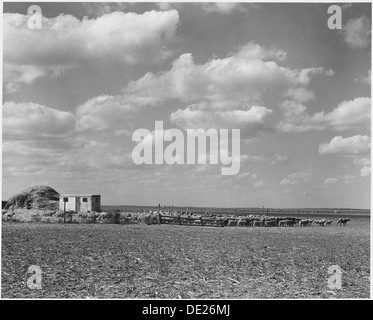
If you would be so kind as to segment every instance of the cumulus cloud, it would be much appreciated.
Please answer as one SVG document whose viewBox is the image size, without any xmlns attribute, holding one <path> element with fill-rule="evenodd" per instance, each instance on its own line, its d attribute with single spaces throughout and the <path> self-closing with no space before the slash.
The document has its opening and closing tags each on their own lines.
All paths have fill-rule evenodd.
<svg viewBox="0 0 373 320">
<path fill-rule="evenodd" d="M 314 95 L 313 91 L 305 88 L 299 87 L 301 88 L 290 88 L 285 95 L 289 97 L 290 97 L 296 101 L 303 103 L 308 101 L 314 99 Z"/>
<path fill-rule="evenodd" d="M 171 52 L 164 47 L 174 37 L 179 21 L 179 16 L 176 10 L 168 11 L 150 11 L 142 14 L 118 12 L 112 12 L 93 19 L 84 18 L 80 20 L 71 15 L 60 15 L 54 18 L 43 18 L 42 29 L 36 32 L 27 27 L 27 20 L 28 16 L 20 14 L 4 13 L 3 41 L 4 45 L 4 79 L 5 87 L 8 92 L 13 92 L 19 89 L 20 84 L 30 84 L 39 78 L 52 74 L 56 75 L 83 64 L 112 63 L 119 66 L 136 64 L 140 62 L 145 63 L 156 63 L 170 56 Z"/>
<path fill-rule="evenodd" d="M 34 103 L 15 103 L 12 101 L 8 102 L 5 102 L 3 106 L 3 133 L 5 138 L 23 139 L 60 137 L 66 136 L 75 129 L 75 118 L 72 113 L 51 108 Z"/>
<path fill-rule="evenodd" d="M 203 64 L 196 64 L 191 54 L 183 54 L 173 62 L 171 69 L 156 74 L 148 72 L 138 80 L 129 82 L 120 95 L 95 97 L 78 107 L 76 115 L 79 130 L 91 130 L 102 131 L 110 128 L 119 129 L 119 125 L 128 118 L 132 111 L 139 110 L 143 107 L 162 106 L 171 102 L 185 105 L 170 114 L 170 121 L 182 128 L 240 128 L 243 138 L 273 129 L 271 124 L 273 111 L 268 107 L 261 105 L 261 97 L 268 91 L 285 92 L 302 100 L 310 98 L 313 93 L 305 88 L 309 83 L 313 75 L 325 72 L 322 68 L 290 69 L 280 65 L 286 58 L 286 52 L 273 47 L 265 48 L 257 44 L 250 42 L 225 58 L 220 59 L 214 58 Z M 164 11 L 168 13 L 173 11 Z"/>
<path fill-rule="evenodd" d="M 361 97 L 353 100 L 340 102 L 339 106 L 328 113 L 323 112 L 325 111 L 315 113 L 311 116 L 307 111 L 307 107 L 299 102 L 293 101 L 285 101 L 280 106 L 284 114 L 284 119 L 279 123 L 278 127 L 279 131 L 288 132 L 303 132 L 313 130 L 323 130 L 329 128 L 336 131 L 342 131 L 354 129 L 362 129 L 369 130 L 370 126 L 371 103 L 371 99 L 367 97 Z"/>
<path fill-rule="evenodd" d="M 344 138 L 341 136 L 337 136 L 331 139 L 330 143 L 320 144 L 319 147 L 319 154 L 323 155 L 327 154 L 348 155 L 365 155 L 370 153 L 370 137 L 366 135 L 362 136 L 363 135 L 355 135 L 355 136 Z"/>
<path fill-rule="evenodd" d="M 371 29 L 371 23 L 369 19 L 363 15 L 359 18 L 355 19 L 350 19 L 343 27 L 343 33 L 345 42 L 352 48 L 364 48 L 368 47 L 370 43 Z"/>
<path fill-rule="evenodd" d="M 260 105 L 261 98 L 266 91 L 277 90 L 287 91 L 291 88 L 303 87 L 309 85 L 312 75 L 323 73 L 323 68 L 291 69 L 279 65 L 286 59 L 286 52 L 275 48 L 265 48 L 255 43 L 250 42 L 225 58 L 219 59 L 212 59 L 204 64 L 199 65 L 195 63 L 191 53 L 183 54 L 173 62 L 171 69 L 158 74 L 148 73 L 138 80 L 129 83 L 124 92 L 140 103 L 150 105 L 159 105 L 172 99 L 178 100 L 187 105 L 184 109 L 180 108 L 171 114 L 171 121 L 184 128 L 189 127 L 227 126 L 229 128 L 238 126 L 241 130 L 245 128 L 250 134 L 267 128 L 272 112 L 269 108 Z M 305 90 L 299 89 L 298 95 L 305 94 L 311 94 Z M 292 94 L 296 94 L 295 89 Z"/>
<path fill-rule="evenodd" d="M 354 158 L 353 163 L 356 165 L 361 166 L 360 173 L 360 174 L 362 177 L 366 177 L 370 175 L 371 169 L 371 159 L 366 157 L 367 158 Z"/>
<path fill-rule="evenodd" d="M 287 178 L 283 179 L 280 181 L 280 185 L 285 186 L 289 186 L 294 185 L 299 183 L 303 183 L 309 181 L 313 175 L 312 171 L 298 171 L 300 172 L 295 172 L 288 175 Z"/>
<path fill-rule="evenodd" d="M 223 59 L 213 59 L 202 65 L 195 64 L 192 54 L 188 53 L 183 54 L 174 61 L 170 70 L 159 74 L 148 73 L 138 80 L 131 82 L 125 90 L 126 93 L 133 94 L 146 100 L 153 96 L 155 103 L 174 98 L 187 103 L 199 102 L 203 100 L 213 102 L 215 108 L 227 108 L 227 102 L 238 101 L 257 101 L 261 95 L 266 89 L 273 88 L 289 87 L 298 83 L 309 83 L 311 74 L 318 71 L 314 69 L 291 70 L 280 66 L 278 62 L 282 61 L 286 55 L 282 50 L 266 49 L 254 43 L 249 43 L 237 52 Z"/>
<path fill-rule="evenodd" d="M 134 105 L 130 100 L 123 96 L 116 96 L 103 95 L 90 99 L 86 102 L 77 108 L 76 116 L 78 129 L 82 131 L 87 130 L 101 131 L 109 128 L 113 128 L 119 130 L 117 126 L 123 127 L 123 122 L 127 122 L 129 111 L 134 110 Z"/>
<path fill-rule="evenodd" d="M 201 128 L 205 129 L 210 128 L 235 128 L 243 130 L 245 133 L 258 131 L 265 128 L 272 112 L 273 111 L 263 106 L 253 106 L 246 110 L 215 111 L 198 104 L 187 106 L 185 110 L 179 109 L 171 114 L 170 119 L 171 121 L 180 127 L 185 129 L 190 128 Z"/>
<path fill-rule="evenodd" d="M 369 85 L 371 84 L 371 70 L 369 70 L 367 75 L 365 76 L 361 75 L 354 79 L 355 82 L 363 83 Z"/>
</svg>

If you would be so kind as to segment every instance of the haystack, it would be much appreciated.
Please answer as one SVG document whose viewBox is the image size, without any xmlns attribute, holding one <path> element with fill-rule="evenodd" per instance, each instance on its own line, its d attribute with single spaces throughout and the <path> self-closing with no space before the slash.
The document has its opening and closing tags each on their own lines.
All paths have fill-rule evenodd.
<svg viewBox="0 0 373 320">
<path fill-rule="evenodd" d="M 14 206 L 14 208 L 32 209 L 47 210 L 57 210 L 59 203 L 59 193 L 52 188 L 48 186 L 41 185 L 39 186 L 35 186 L 22 191 L 19 193 L 11 197 L 7 202 L 5 209 L 8 209 Z"/>
</svg>

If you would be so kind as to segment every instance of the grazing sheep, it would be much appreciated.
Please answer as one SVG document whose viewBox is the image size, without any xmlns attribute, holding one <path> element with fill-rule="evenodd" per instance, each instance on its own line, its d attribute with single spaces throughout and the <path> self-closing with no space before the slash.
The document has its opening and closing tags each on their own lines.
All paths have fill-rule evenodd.
<svg viewBox="0 0 373 320">
<path fill-rule="evenodd" d="M 270 227 L 277 226 L 277 224 L 275 220 L 267 220 L 266 222 L 265 220 L 264 226 L 266 227 Z"/>
<path fill-rule="evenodd" d="M 100 221 L 107 220 L 111 220 L 112 218 L 112 214 L 109 212 L 102 212 L 98 215 L 97 220 Z"/>
<path fill-rule="evenodd" d="M 253 222 L 253 226 L 260 226 L 258 227 L 262 226 L 262 222 L 257 220 L 254 220 Z"/>
<path fill-rule="evenodd" d="M 286 226 L 290 227 L 295 225 L 295 221 L 291 219 L 287 219 L 286 221 L 285 219 Z"/>
<path fill-rule="evenodd" d="M 86 213 L 85 218 L 86 219 L 90 222 L 94 223 L 95 221 L 96 223 L 96 219 L 97 217 L 95 213 L 89 212 L 90 213 Z"/>
<path fill-rule="evenodd" d="M 294 225 L 294 221 L 289 219 L 285 219 L 287 220 L 280 220 L 278 226 L 283 226 L 287 227 L 292 226 Z"/>
<path fill-rule="evenodd" d="M 346 226 L 347 222 L 351 220 L 348 218 L 340 218 L 337 223 L 337 225 Z"/>
<path fill-rule="evenodd" d="M 299 222 L 299 226 L 308 226 L 309 224 L 309 220 L 307 219 L 303 220 L 300 220 Z"/>
<path fill-rule="evenodd" d="M 236 226 L 237 224 L 237 220 L 233 219 L 230 219 L 228 222 L 228 226 Z"/>
<path fill-rule="evenodd" d="M 320 220 L 316 220 L 313 222 L 319 226 L 325 226 L 325 224 L 327 220 L 326 219 L 322 219 Z"/>
<path fill-rule="evenodd" d="M 237 222 L 237 226 L 246 226 L 246 219 L 240 218 Z"/>
<path fill-rule="evenodd" d="M 331 226 L 333 221 L 331 220 L 327 220 L 326 222 L 326 226 Z"/>
</svg>

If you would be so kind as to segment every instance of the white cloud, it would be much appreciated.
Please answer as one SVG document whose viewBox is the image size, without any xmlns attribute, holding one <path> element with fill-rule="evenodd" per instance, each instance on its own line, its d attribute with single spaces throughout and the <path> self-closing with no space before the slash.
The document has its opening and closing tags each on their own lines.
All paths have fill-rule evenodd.
<svg viewBox="0 0 373 320">
<path fill-rule="evenodd" d="M 282 132 L 303 132 L 313 130 L 323 130 L 324 126 L 321 124 L 316 122 L 312 118 L 307 112 L 307 107 L 300 103 L 295 101 L 285 101 L 280 104 L 281 109 L 284 115 L 284 119 L 277 125 L 277 129 Z"/>
<path fill-rule="evenodd" d="M 259 105 L 264 92 L 279 90 L 285 92 L 294 87 L 303 87 L 308 85 L 313 74 L 323 73 L 323 68 L 312 68 L 297 70 L 293 70 L 280 66 L 280 63 L 286 59 L 286 53 L 273 47 L 268 49 L 254 43 L 250 42 L 225 58 L 219 59 L 212 59 L 204 64 L 195 64 L 191 53 L 183 54 L 174 61 L 170 70 L 158 74 L 148 73 L 138 80 L 130 82 L 124 92 L 140 103 L 150 105 L 161 105 L 172 99 L 179 100 L 187 105 L 184 109 L 180 108 L 171 114 L 171 120 L 181 127 L 202 128 L 221 126 L 229 128 L 237 126 L 246 133 L 251 135 L 259 131 L 268 129 L 268 125 L 272 112 L 269 108 Z M 298 95 L 311 95 L 304 89 L 299 89 Z M 292 94 L 296 94 L 295 88 Z"/>
<path fill-rule="evenodd" d="M 67 135 L 75 129 L 75 118 L 72 113 L 54 109 L 34 103 L 16 103 L 12 102 L 5 102 L 3 106 L 3 131 L 4 135 L 7 139 L 11 138 L 22 139 L 30 139 L 38 137 L 42 137 L 46 138 L 51 137 L 62 137 Z"/>
<path fill-rule="evenodd" d="M 177 99 L 189 104 L 200 102 L 204 100 L 214 104 L 213 107 L 217 109 L 224 109 L 231 108 L 234 101 L 233 108 L 240 101 L 252 104 L 253 101 L 257 101 L 264 92 L 268 89 L 288 87 L 298 83 L 307 83 L 312 73 L 316 72 L 316 69 L 292 70 L 278 66 L 277 62 L 283 60 L 286 55 L 283 51 L 272 48 L 266 49 L 254 43 L 249 43 L 237 52 L 223 59 L 213 59 L 202 65 L 195 64 L 192 55 L 188 53 L 182 54 L 178 59 L 174 61 L 170 70 L 159 74 L 148 73 L 139 80 L 131 82 L 124 92 L 148 100 L 151 96 L 155 104 L 168 99 Z"/>
<path fill-rule="evenodd" d="M 315 114 L 314 118 L 318 120 L 318 118 L 323 119 L 320 121 L 325 121 L 330 126 L 336 130 L 346 130 L 356 128 L 370 129 L 371 99 L 366 97 L 364 98 L 357 98 L 353 100 L 349 101 L 344 101 L 336 108 L 331 112 L 325 115 L 324 112 Z"/>
<path fill-rule="evenodd" d="M 354 164 L 361 166 L 369 166 L 371 165 L 371 161 L 370 158 L 354 158 L 353 161 Z"/>
<path fill-rule="evenodd" d="M 195 63 L 191 54 L 183 54 L 173 62 L 170 70 L 154 74 L 149 72 L 136 81 L 131 81 L 123 90 L 122 95 L 112 96 L 100 96 L 91 99 L 78 108 L 77 115 L 78 127 L 82 130 L 104 130 L 114 127 L 121 121 L 125 121 L 130 115 L 130 111 L 137 110 L 141 107 L 162 106 L 175 100 L 187 105 L 171 113 L 170 120 L 182 128 L 241 128 L 242 137 L 254 136 L 260 132 L 271 130 L 272 110 L 260 104 L 262 96 L 268 91 L 274 91 L 291 92 L 298 95 L 311 95 L 304 87 L 310 82 L 312 75 L 324 72 L 322 68 L 297 69 L 293 70 L 278 65 L 286 59 L 286 53 L 273 47 L 267 49 L 251 42 L 225 58 L 221 59 L 212 59 L 204 64 L 199 65 Z M 303 88 L 289 91 L 290 88 Z"/>
<path fill-rule="evenodd" d="M 314 95 L 313 91 L 302 87 L 298 88 L 290 88 L 286 94 L 285 95 L 292 98 L 296 101 L 303 103 L 308 101 L 314 99 Z"/>
<path fill-rule="evenodd" d="M 360 173 L 362 177 L 366 177 L 370 175 L 371 173 L 371 167 L 366 166 L 362 168 L 361 169 Z"/>
<path fill-rule="evenodd" d="M 281 179 L 280 185 L 290 185 L 299 183 L 297 181 L 293 181 L 289 179 L 283 179 L 282 181 Z"/>
<path fill-rule="evenodd" d="M 98 131 L 105 130 L 109 128 L 117 128 L 118 126 L 123 127 L 123 123 L 127 123 L 129 111 L 134 110 L 135 104 L 131 103 L 130 99 L 126 100 L 126 96 L 113 96 L 103 95 L 91 99 L 78 107 L 76 114 L 78 129 L 81 130 L 91 130 Z"/>
<path fill-rule="evenodd" d="M 307 181 L 312 177 L 313 173 L 310 171 L 299 171 L 301 172 L 296 172 L 288 175 L 289 178 L 295 180 Z"/>
<path fill-rule="evenodd" d="M 285 156 L 280 154 L 275 154 L 271 160 L 270 158 L 270 163 L 273 164 L 275 164 L 283 162 L 288 160 L 289 159 Z"/>
<path fill-rule="evenodd" d="M 307 85 L 313 74 L 322 72 L 322 68 L 312 68 L 297 70 L 292 70 L 281 66 L 277 63 L 283 61 L 286 55 L 283 51 L 274 48 L 266 49 L 254 43 L 248 43 L 237 52 L 223 59 L 213 59 L 202 65 L 195 64 L 192 55 L 188 53 L 182 54 L 178 59 L 174 61 L 171 70 L 157 74 L 148 73 L 139 80 L 131 82 L 125 90 L 126 93 L 135 95 L 140 98 L 147 99 L 151 97 L 156 104 L 168 99 L 177 99 L 189 104 L 199 103 L 203 100 L 212 103 L 215 109 L 231 109 L 236 106 L 238 102 L 247 103 L 253 106 L 253 101 L 257 102 L 265 91 L 277 89 L 287 89 L 296 85 Z"/>
<path fill-rule="evenodd" d="M 371 24 L 370 20 L 363 15 L 359 18 L 355 19 L 350 19 L 343 27 L 343 33 L 345 42 L 352 48 L 367 48 L 370 42 L 371 30 Z"/>
<path fill-rule="evenodd" d="M 353 183 L 354 179 L 355 181 L 355 176 L 351 175 L 345 175 L 341 177 L 343 178 L 341 179 L 343 179 L 345 184 L 348 184 Z"/>
<path fill-rule="evenodd" d="M 312 171 L 299 171 L 301 172 L 296 172 L 289 174 L 287 178 L 283 179 L 280 181 L 280 185 L 285 186 L 295 185 L 295 184 L 307 182 L 310 180 L 313 175 Z"/>
<path fill-rule="evenodd" d="M 205 129 L 212 128 L 232 128 L 241 129 L 243 134 L 255 132 L 265 128 L 273 111 L 263 106 L 253 106 L 246 110 L 216 111 L 212 108 L 207 107 L 205 103 L 187 106 L 184 110 L 179 109 L 171 114 L 170 119 L 171 121 L 180 127 L 185 129 L 190 128 L 201 128 Z"/>
<path fill-rule="evenodd" d="M 335 184 L 340 180 L 337 178 L 332 177 L 330 178 L 325 179 L 324 184 L 326 186 L 336 185 Z"/>
<path fill-rule="evenodd" d="M 118 12 L 112 12 L 93 19 L 84 18 L 80 20 L 71 15 L 60 15 L 54 18 L 43 18 L 42 29 L 36 32 L 27 27 L 28 16 L 20 14 L 4 13 L 4 80 L 6 91 L 13 92 L 18 90 L 20 84 L 30 84 L 40 77 L 44 77 L 50 74 L 57 74 L 84 64 L 100 64 L 107 63 L 122 66 L 140 63 L 156 63 L 170 56 L 171 52 L 164 47 L 174 36 L 180 19 L 177 10 L 170 11 L 150 11 L 142 14 Z"/>
<path fill-rule="evenodd" d="M 366 177 L 370 175 L 371 169 L 371 159 L 369 158 L 355 158 L 354 157 L 353 164 L 363 167 L 360 170 L 360 174 L 362 177 Z"/>
<path fill-rule="evenodd" d="M 293 101 L 286 101 L 281 104 L 281 108 L 284 114 L 284 118 L 277 127 L 279 131 L 288 132 L 303 132 L 313 130 L 324 130 L 328 128 L 337 131 L 343 131 L 353 129 L 362 129 L 369 130 L 370 127 L 371 99 L 367 97 L 361 97 L 353 100 L 340 102 L 339 106 L 328 113 L 323 112 L 325 111 L 315 113 L 311 115 L 307 112 L 307 108 L 303 104 Z"/>
<path fill-rule="evenodd" d="M 323 155 L 326 154 L 349 155 L 365 155 L 370 153 L 370 137 L 366 135 L 362 136 L 363 135 L 355 135 L 355 136 L 344 138 L 341 136 L 337 136 L 332 139 L 329 143 L 319 145 L 319 154 Z"/>
<path fill-rule="evenodd" d="M 371 84 L 371 70 L 369 70 L 367 75 L 365 76 L 360 75 L 360 76 L 354 79 L 355 82 L 363 83 L 369 85 Z"/>
</svg>

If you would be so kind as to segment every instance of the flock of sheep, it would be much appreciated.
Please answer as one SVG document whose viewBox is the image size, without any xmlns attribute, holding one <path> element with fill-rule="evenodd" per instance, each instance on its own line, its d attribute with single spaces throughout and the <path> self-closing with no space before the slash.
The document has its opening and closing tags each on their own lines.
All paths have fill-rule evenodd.
<svg viewBox="0 0 373 320">
<path fill-rule="evenodd" d="M 312 219 L 304 219 L 296 217 L 277 217 L 261 215 L 256 215 L 252 214 L 244 216 L 226 215 L 217 215 L 206 212 L 205 214 L 194 214 L 190 212 L 180 212 L 163 211 L 161 213 L 162 217 L 174 217 L 189 218 L 182 221 L 194 224 L 193 221 L 197 223 L 203 221 L 207 221 L 203 225 L 209 225 L 208 221 L 218 221 L 217 225 L 227 226 L 252 227 L 291 227 L 295 226 L 304 227 L 308 227 L 313 225 L 318 226 L 331 226 L 334 221 L 325 219 L 316 220 Z M 80 212 L 76 214 L 75 212 L 66 212 L 66 214 L 60 211 L 56 212 L 45 212 L 42 216 L 47 219 L 55 213 L 58 218 L 67 222 L 71 222 L 77 218 L 83 223 L 106 223 L 129 224 L 143 223 L 148 224 L 160 224 L 159 211 L 131 212 L 122 212 L 117 210 L 108 212 Z M 345 226 L 350 219 L 348 218 L 340 218 L 336 225 Z M 10 218 L 3 214 L 3 220 L 11 220 L 12 216 Z M 48 214 L 48 218 L 43 216 Z"/>
<path fill-rule="evenodd" d="M 332 220 L 323 219 L 319 220 L 309 219 L 304 219 L 293 217 L 278 217 L 256 216 L 250 216 L 234 218 L 236 217 L 225 218 L 224 224 L 227 226 L 236 226 L 259 227 L 289 227 L 296 226 L 305 227 L 314 225 L 321 226 L 331 226 L 333 222 Z M 347 221 L 342 224 L 346 225 Z M 337 224 L 340 224 L 339 220 Z"/>
<path fill-rule="evenodd" d="M 238 216 L 230 216 L 207 214 L 203 216 L 190 213 L 187 213 L 180 216 L 186 216 L 194 218 L 199 219 L 203 217 L 215 219 L 222 219 L 224 226 L 267 227 L 287 227 L 298 226 L 303 227 L 315 225 L 320 226 L 332 226 L 333 221 L 325 219 L 316 220 L 312 219 L 303 219 L 295 217 L 278 217 L 258 215 Z M 345 226 L 350 219 L 348 218 L 340 218 L 337 223 L 337 225 Z M 174 216 L 178 213 L 166 212 L 161 215 L 169 215 Z"/>
<path fill-rule="evenodd" d="M 158 223 L 158 214 L 155 212 L 127 212 L 114 211 L 110 212 L 82 212 L 78 213 L 78 217 L 84 221 L 94 223 L 94 222 L 105 223 L 113 223 L 124 224 L 139 223 L 154 224 Z"/>
<path fill-rule="evenodd" d="M 162 212 L 162 216 L 182 216 L 197 219 L 205 218 L 222 220 L 224 226 L 258 227 L 291 227 L 296 226 L 305 227 L 314 225 L 319 226 L 331 226 L 333 222 L 332 220 L 322 219 L 318 220 L 310 219 L 303 219 L 295 217 L 276 217 L 255 215 L 241 216 L 221 216 L 209 214 L 205 215 L 200 215 L 188 213 L 186 214 L 181 214 L 173 212 Z M 86 213 L 79 213 L 78 217 L 90 222 L 101 222 L 126 224 L 142 222 L 148 224 L 158 224 L 159 222 L 158 215 L 160 214 L 156 211 L 136 212 L 131 213 L 127 212 L 112 211 L 114 212 Z M 337 223 L 337 225 L 345 226 L 350 219 L 348 218 L 340 218 Z"/>
</svg>

